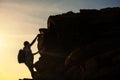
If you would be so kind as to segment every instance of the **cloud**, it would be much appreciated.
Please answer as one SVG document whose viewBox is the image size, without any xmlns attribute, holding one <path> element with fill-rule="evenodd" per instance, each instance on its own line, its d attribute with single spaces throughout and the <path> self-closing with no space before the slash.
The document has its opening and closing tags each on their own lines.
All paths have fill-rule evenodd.
<svg viewBox="0 0 120 80">
<path fill-rule="evenodd" d="M 64 0 L 1 0 L 1 3 L 6 3 L 13 4 L 11 3 L 15 4 L 26 5 L 37 5 L 42 6 L 40 5 L 44 6 L 42 5 L 46 6 L 49 6 L 50 7 L 58 4 L 62 2 L 64 2 Z"/>
<path fill-rule="evenodd" d="M 41 27 L 47 27 L 47 18 L 52 14 L 56 14 L 62 12 L 62 10 L 58 8 L 59 7 L 53 5 L 51 6 L 45 5 L 43 4 L 39 5 L 31 2 L 30 4 L 30 2 L 28 3 L 26 2 L 23 4 L 18 3 L 17 0 L 16 1 L 12 0 L 8 1 L 7 0 L 3 1 L 0 5 L 1 6 L 0 9 L 0 17 L 5 18 L 1 21 L 3 22 L 1 26 L 3 26 L 5 30 L 7 32 L 9 32 L 13 34 L 17 33 L 32 34 L 39 31 L 35 30 L 38 29 Z M 11 32 L 8 30 L 12 28 Z M 7 26 L 6 29 L 5 28 L 5 26 Z M 4 31 L 3 29 L 2 31 Z"/>
</svg>

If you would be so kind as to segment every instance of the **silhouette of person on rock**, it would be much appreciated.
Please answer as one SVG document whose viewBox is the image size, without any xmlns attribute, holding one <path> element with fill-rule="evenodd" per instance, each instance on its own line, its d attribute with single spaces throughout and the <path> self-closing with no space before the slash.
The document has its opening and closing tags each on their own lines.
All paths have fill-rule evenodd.
<svg viewBox="0 0 120 80">
<path fill-rule="evenodd" d="M 34 69 L 33 71 L 34 65 L 33 64 L 34 56 L 33 55 L 37 54 L 39 51 L 33 54 L 32 53 L 31 47 L 35 42 L 38 37 L 38 35 L 37 35 L 34 40 L 30 43 L 27 41 L 24 42 L 24 46 L 23 50 L 25 51 L 25 64 L 28 68 L 31 73 L 32 78 L 34 78 Z"/>
<path fill-rule="evenodd" d="M 43 54 L 44 50 L 45 50 L 43 46 L 44 32 L 43 32 L 39 30 L 40 32 L 41 33 L 37 35 L 34 40 L 30 43 L 27 41 L 24 42 L 24 46 L 23 50 L 25 51 L 25 63 L 24 61 L 25 64 L 28 68 L 30 72 L 33 79 L 35 79 L 37 74 L 39 74 L 35 72 L 33 68 L 34 68 L 33 59 L 34 61 L 34 55 L 38 53 L 41 55 Z M 31 46 L 35 43 L 36 39 L 38 41 L 37 48 L 38 46 L 38 51 L 36 53 L 32 53 Z"/>
</svg>

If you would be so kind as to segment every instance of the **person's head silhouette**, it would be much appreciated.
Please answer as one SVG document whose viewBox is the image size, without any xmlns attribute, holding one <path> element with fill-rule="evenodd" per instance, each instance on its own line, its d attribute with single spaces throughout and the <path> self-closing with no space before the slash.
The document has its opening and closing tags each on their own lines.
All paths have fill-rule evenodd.
<svg viewBox="0 0 120 80">
<path fill-rule="evenodd" d="M 27 41 L 25 41 L 24 44 L 24 46 L 29 46 L 31 44 Z"/>
</svg>

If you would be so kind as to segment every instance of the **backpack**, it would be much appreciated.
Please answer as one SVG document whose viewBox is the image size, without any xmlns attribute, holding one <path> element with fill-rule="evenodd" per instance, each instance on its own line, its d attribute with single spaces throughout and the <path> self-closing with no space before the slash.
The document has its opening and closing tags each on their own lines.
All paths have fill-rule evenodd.
<svg viewBox="0 0 120 80">
<path fill-rule="evenodd" d="M 24 63 L 25 61 L 25 51 L 21 49 L 20 49 L 18 53 L 18 63 Z"/>
</svg>

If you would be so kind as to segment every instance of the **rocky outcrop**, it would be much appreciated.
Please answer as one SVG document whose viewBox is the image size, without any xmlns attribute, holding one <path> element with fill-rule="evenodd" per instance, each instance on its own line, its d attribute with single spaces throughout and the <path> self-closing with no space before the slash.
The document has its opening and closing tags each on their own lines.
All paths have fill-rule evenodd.
<svg viewBox="0 0 120 80">
<path fill-rule="evenodd" d="M 119 6 L 114 8 L 106 8 L 98 10 L 92 9 L 81 9 L 79 13 L 73 13 L 72 11 L 62 14 L 54 16 L 50 16 L 48 19 L 48 28 L 46 29 L 42 29 L 40 30 L 44 32 L 44 37 L 43 42 L 44 52 L 42 53 L 40 58 L 38 62 L 36 62 L 35 67 L 39 75 L 36 79 L 37 80 L 111 80 L 115 80 L 120 79 L 120 28 L 120 10 Z M 38 46 L 39 51 L 41 49 L 40 47 L 42 46 Z M 38 41 L 39 43 L 42 41 Z"/>
</svg>

